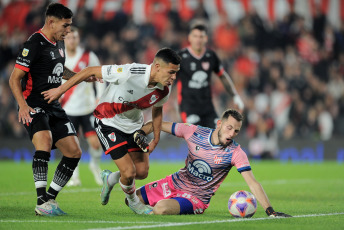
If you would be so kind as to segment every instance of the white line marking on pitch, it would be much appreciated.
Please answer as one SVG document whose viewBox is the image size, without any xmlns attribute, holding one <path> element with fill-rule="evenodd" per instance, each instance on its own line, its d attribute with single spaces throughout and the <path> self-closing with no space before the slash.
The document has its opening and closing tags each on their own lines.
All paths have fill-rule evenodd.
<svg viewBox="0 0 344 230">
<path fill-rule="evenodd" d="M 79 223 L 88 224 L 140 224 L 135 226 L 127 226 L 123 227 L 119 226 L 118 227 L 102 228 L 93 228 L 88 230 L 110 230 L 133 229 L 139 229 L 152 228 L 167 227 L 176 226 L 191 225 L 206 224 L 227 223 L 232 222 L 255 221 L 267 220 L 284 219 L 282 218 L 273 218 L 265 217 L 267 218 L 262 218 L 240 219 L 235 219 L 217 220 L 213 221 L 191 222 L 160 222 L 150 221 L 144 222 L 122 221 L 74 221 L 52 220 L 0 220 L 0 223 L 74 223 L 81 224 Z M 322 217 L 323 216 L 344 215 L 344 211 L 343 213 L 338 213 L 318 214 L 300 215 L 292 217 L 294 218 Z M 146 225 L 142 226 L 141 224 L 151 224 L 152 225 Z"/>
<path fill-rule="evenodd" d="M 135 229 L 156 228 L 168 227 L 179 226 L 191 225 L 208 224 L 225 223 L 234 222 L 255 221 L 268 220 L 272 220 L 279 219 L 280 220 L 285 218 L 273 218 L 267 217 L 265 218 L 261 218 L 243 219 L 239 219 L 219 220 L 213 221 L 193 222 L 182 222 L 158 224 L 153 225 L 137 226 L 118 227 L 102 228 L 97 228 L 87 229 L 90 230 L 114 230 L 131 229 Z M 330 213 L 328 214 L 318 214 L 300 215 L 292 217 L 294 218 L 301 218 L 316 217 L 327 216 L 340 215 L 344 215 L 344 213 Z"/>
</svg>

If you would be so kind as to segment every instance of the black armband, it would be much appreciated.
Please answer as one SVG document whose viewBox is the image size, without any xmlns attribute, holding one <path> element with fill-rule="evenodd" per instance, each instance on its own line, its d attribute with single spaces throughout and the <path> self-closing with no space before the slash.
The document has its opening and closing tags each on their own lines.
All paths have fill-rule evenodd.
<svg viewBox="0 0 344 230">
<path fill-rule="evenodd" d="M 274 210 L 271 206 L 269 207 L 265 210 L 265 211 L 268 216 L 272 215 L 276 212 Z"/>
</svg>

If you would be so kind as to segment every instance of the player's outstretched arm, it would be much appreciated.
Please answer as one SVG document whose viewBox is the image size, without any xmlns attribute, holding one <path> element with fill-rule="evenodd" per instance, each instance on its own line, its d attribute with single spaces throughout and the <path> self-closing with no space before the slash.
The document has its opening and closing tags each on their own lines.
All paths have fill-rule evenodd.
<svg viewBox="0 0 344 230">
<path fill-rule="evenodd" d="M 69 89 L 75 85 L 85 80 L 91 76 L 95 76 L 97 78 L 101 79 L 102 77 L 101 70 L 101 66 L 96 66 L 94 67 L 88 67 L 79 72 L 71 78 L 68 81 L 56 88 L 51 89 L 46 91 L 44 91 L 41 93 L 44 97 L 45 100 L 48 100 L 48 103 L 52 103 L 51 102 L 60 98 L 62 94 L 63 94 Z"/>
<path fill-rule="evenodd" d="M 249 187 L 251 191 L 264 209 L 268 216 L 273 217 L 291 217 L 290 215 L 279 212 L 275 212 L 272 207 L 268 198 L 263 188 L 260 183 L 256 180 L 252 172 L 253 171 L 246 171 L 241 173 L 241 174 L 245 180 Z"/>
<path fill-rule="evenodd" d="M 238 107 L 238 109 L 242 112 L 244 108 L 244 104 L 237 91 L 232 80 L 228 74 L 228 73 L 224 71 L 222 75 L 221 74 L 220 79 L 224 86 L 227 92 L 232 96 L 234 104 Z"/>
<path fill-rule="evenodd" d="M 146 135 L 147 135 L 153 132 L 153 127 L 151 119 L 150 121 L 147 121 L 141 129 Z M 173 123 L 171 122 L 163 121 L 162 123 L 161 130 L 167 133 L 171 134 L 172 132 L 172 127 Z"/>
</svg>

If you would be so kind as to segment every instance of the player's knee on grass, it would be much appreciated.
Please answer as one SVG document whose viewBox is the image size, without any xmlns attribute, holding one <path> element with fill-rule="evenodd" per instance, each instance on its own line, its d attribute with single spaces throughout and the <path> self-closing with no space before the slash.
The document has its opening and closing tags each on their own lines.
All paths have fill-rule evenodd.
<svg viewBox="0 0 344 230">
<path fill-rule="evenodd" d="M 153 211 L 155 215 L 177 215 L 182 214 L 180 210 L 180 206 L 178 202 L 174 199 L 167 199 L 165 200 L 161 200 L 154 206 Z"/>
</svg>

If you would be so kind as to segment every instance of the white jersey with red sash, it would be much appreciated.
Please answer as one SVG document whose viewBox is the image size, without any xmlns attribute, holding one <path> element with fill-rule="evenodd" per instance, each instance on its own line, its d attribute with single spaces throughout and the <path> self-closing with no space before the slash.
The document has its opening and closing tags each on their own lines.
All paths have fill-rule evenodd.
<svg viewBox="0 0 344 230">
<path fill-rule="evenodd" d="M 68 115 L 73 116 L 81 116 L 89 114 L 93 112 L 96 106 L 96 100 L 104 91 L 107 86 L 103 83 L 96 82 L 96 92 L 95 92 L 93 83 L 82 82 L 70 89 L 62 96 L 61 101 L 61 105 Z M 83 48 L 77 47 L 76 55 L 72 57 L 68 56 L 68 54 L 66 51 L 66 59 L 65 66 L 75 72 L 78 72 L 88 66 L 99 66 L 100 64 L 98 59 L 96 55 L 92 52 L 86 52 Z"/>
<path fill-rule="evenodd" d="M 166 86 L 165 87 L 159 83 L 154 87 L 150 88 L 148 86 L 151 70 L 151 65 L 132 63 L 133 64 L 119 65 L 106 65 L 102 66 L 102 76 L 103 80 L 110 83 L 103 94 L 98 105 L 95 110 L 94 116 L 101 120 L 103 124 L 113 127 L 120 130 L 125 133 L 132 133 L 141 128 L 144 120 L 142 110 L 146 109 L 152 106 L 160 107 L 167 101 L 170 94 L 171 88 Z"/>
</svg>

